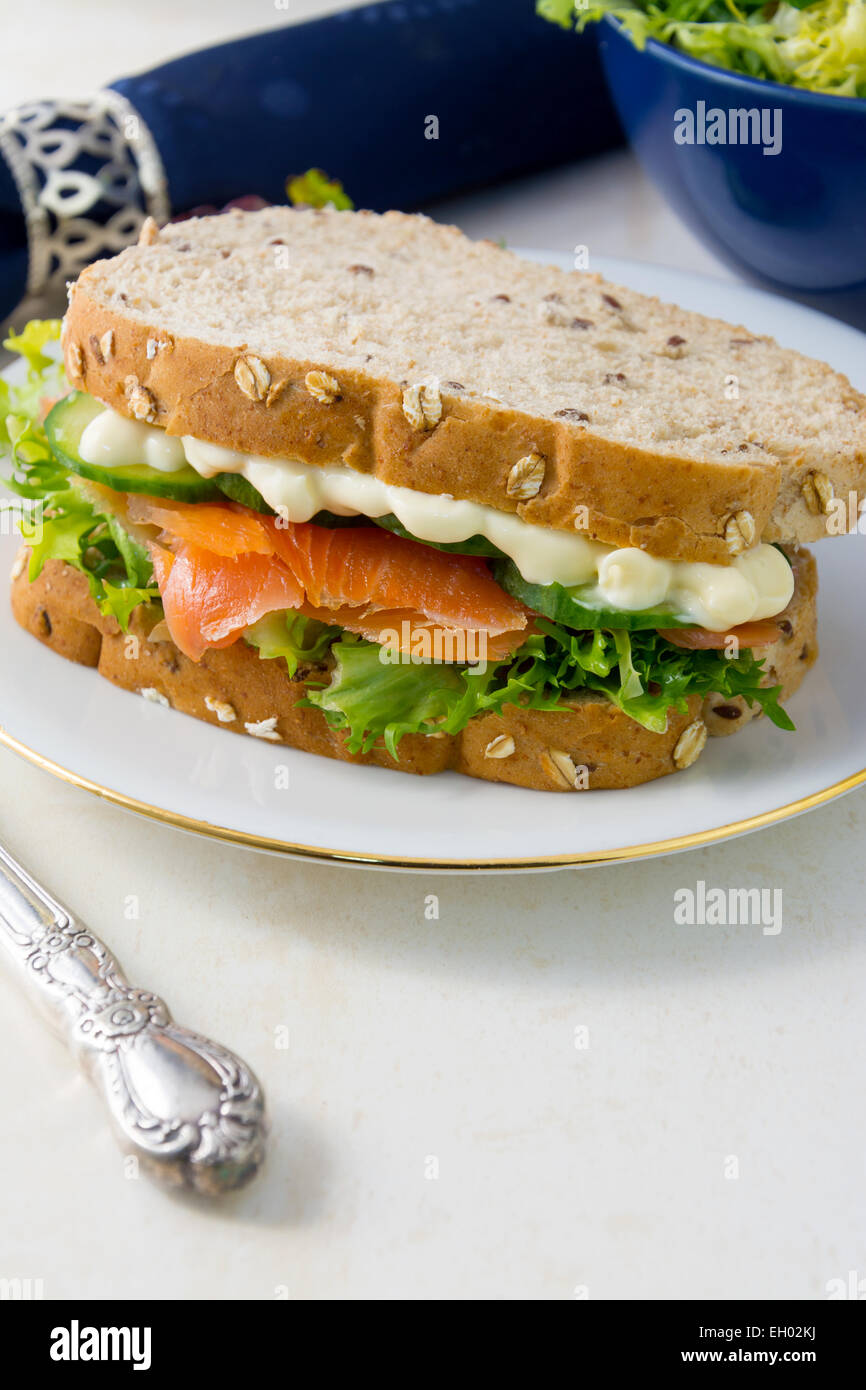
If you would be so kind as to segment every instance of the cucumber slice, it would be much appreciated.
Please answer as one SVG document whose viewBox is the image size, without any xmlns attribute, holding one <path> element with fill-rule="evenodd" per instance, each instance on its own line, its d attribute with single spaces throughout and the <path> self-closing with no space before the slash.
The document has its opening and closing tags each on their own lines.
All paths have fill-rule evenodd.
<svg viewBox="0 0 866 1390">
<path fill-rule="evenodd" d="M 241 475 L 230 473 L 221 473 L 214 476 L 213 481 L 222 494 L 232 500 L 260 513 L 274 515 L 273 510 L 264 500 L 258 490 Z"/>
<path fill-rule="evenodd" d="M 362 514 L 347 515 L 340 515 L 327 510 L 321 510 L 310 519 L 311 523 L 330 529 L 351 528 L 368 528 L 374 524 L 371 519 Z"/>
<path fill-rule="evenodd" d="M 641 630 L 693 626 L 692 620 L 680 618 L 673 609 L 664 605 L 642 611 L 629 611 L 605 607 L 595 584 L 564 586 L 557 583 L 538 585 L 527 582 L 512 561 L 506 560 L 493 565 L 494 577 L 504 590 L 536 612 L 556 622 L 573 629 Z"/>
<path fill-rule="evenodd" d="M 375 524 L 401 537 L 445 552 L 505 559 L 504 553 L 484 537 L 477 535 L 460 542 L 448 543 L 437 543 L 417 537 L 407 530 L 393 513 L 373 519 Z"/>
<path fill-rule="evenodd" d="M 78 453 L 81 437 L 87 425 L 104 408 L 102 403 L 85 393 L 73 391 L 54 406 L 46 418 L 45 427 L 53 454 L 60 463 L 74 473 L 112 488 L 118 492 L 139 493 L 185 502 L 214 501 L 226 497 L 259 513 L 273 515 L 274 511 L 251 483 L 239 474 L 221 473 L 210 479 L 203 478 L 189 466 L 172 473 L 165 473 L 141 463 L 107 467 L 86 462 Z M 372 525 L 366 517 L 342 517 L 323 510 L 312 519 L 317 524 L 330 527 Z"/>
<path fill-rule="evenodd" d="M 187 502 L 199 502 L 218 498 L 223 494 L 215 481 L 201 478 L 189 465 L 173 473 L 165 473 L 141 463 L 107 467 L 82 460 L 78 451 L 83 431 L 93 418 L 104 408 L 100 402 L 83 392 L 72 392 L 53 407 L 45 420 L 45 430 L 53 453 L 57 461 L 72 472 L 120 492 L 145 494 Z"/>
</svg>

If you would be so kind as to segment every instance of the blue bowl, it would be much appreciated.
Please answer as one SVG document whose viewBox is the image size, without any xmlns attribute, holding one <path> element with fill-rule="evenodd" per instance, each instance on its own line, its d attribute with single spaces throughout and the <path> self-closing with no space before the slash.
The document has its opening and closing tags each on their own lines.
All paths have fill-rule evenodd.
<svg viewBox="0 0 866 1390">
<path fill-rule="evenodd" d="M 610 89 L 629 139 L 644 168 L 680 216 L 721 258 L 760 283 L 820 301 L 827 296 L 831 311 L 866 296 L 866 100 L 813 93 L 719 69 L 652 40 L 639 51 L 619 22 L 608 16 L 601 25 L 601 54 Z M 726 113 L 754 109 L 764 121 L 763 134 L 768 147 L 780 131 L 779 153 L 764 154 L 764 143 L 698 143 L 700 133 L 743 135 Z M 710 116 L 712 109 L 725 113 L 723 122 Z M 749 135 L 758 131 L 749 117 Z"/>
</svg>

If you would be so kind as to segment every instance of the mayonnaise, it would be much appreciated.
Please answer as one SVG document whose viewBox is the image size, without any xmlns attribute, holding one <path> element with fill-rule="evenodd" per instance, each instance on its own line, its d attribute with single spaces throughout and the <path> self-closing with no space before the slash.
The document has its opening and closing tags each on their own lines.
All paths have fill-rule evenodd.
<svg viewBox="0 0 866 1390">
<path fill-rule="evenodd" d="M 84 461 L 109 468 L 141 461 L 168 473 L 189 464 L 202 478 L 228 472 L 244 477 L 274 510 L 292 522 L 306 522 L 319 511 L 376 517 L 393 514 L 410 533 L 425 541 L 452 543 L 481 535 L 510 557 L 529 584 L 595 585 L 594 602 L 631 612 L 670 603 L 681 618 L 718 632 L 748 621 L 773 616 L 786 608 L 795 587 L 791 567 L 774 546 L 759 544 L 725 565 L 662 560 L 634 547 L 614 548 L 578 534 L 539 526 L 488 506 L 393 485 L 342 465 L 312 466 L 296 460 L 266 458 L 232 450 L 188 436 L 167 436 L 164 430 L 104 409 L 83 430 L 79 450 Z"/>
<path fill-rule="evenodd" d="M 183 446 L 178 438 L 167 435 L 165 431 L 121 415 L 107 408 L 103 413 L 95 417 L 83 432 L 79 447 L 87 449 L 81 455 L 85 462 L 107 467 L 133 463 L 143 464 L 165 473 L 177 472 L 186 465 Z"/>
</svg>

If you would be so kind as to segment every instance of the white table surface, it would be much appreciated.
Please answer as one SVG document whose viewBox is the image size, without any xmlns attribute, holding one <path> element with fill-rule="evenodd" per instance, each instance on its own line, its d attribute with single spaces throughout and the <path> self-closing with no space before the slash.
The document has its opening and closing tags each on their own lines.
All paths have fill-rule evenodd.
<svg viewBox="0 0 866 1390">
<path fill-rule="evenodd" d="M 114 809 L 0 751 L 0 836 L 116 949 L 133 981 L 161 991 L 179 1019 L 234 1046 L 261 1075 L 275 1120 L 268 1166 L 258 1182 L 217 1210 L 167 1196 L 144 1180 L 128 1180 L 95 1098 L 5 979 L 0 979 L 0 1046 L 3 1092 L 0 1276 L 42 1279 L 46 1297 L 300 1298 L 824 1297 L 828 1280 L 866 1271 L 863 1003 L 866 797 L 862 791 L 800 819 L 712 849 L 630 866 L 503 879 L 389 874 L 284 861 L 189 837 Z M 38 29 L 27 6 L 4 16 L 4 103 L 90 88 L 127 69 L 287 16 L 232 3 L 68 4 L 42 1 Z M 729 276 L 670 215 L 626 154 L 441 206 L 435 214 L 512 244 L 601 251 Z M 785 925 L 775 937 L 755 927 L 676 927 L 673 893 L 701 878 L 709 885 L 782 889 Z M 82 41 L 87 24 L 99 24 L 100 46 Z M 424 915 L 429 894 L 438 895 L 438 921 Z M 139 919 L 127 919 L 129 897 L 140 900 Z M 330 6 L 293 5 L 292 16 Z"/>
</svg>

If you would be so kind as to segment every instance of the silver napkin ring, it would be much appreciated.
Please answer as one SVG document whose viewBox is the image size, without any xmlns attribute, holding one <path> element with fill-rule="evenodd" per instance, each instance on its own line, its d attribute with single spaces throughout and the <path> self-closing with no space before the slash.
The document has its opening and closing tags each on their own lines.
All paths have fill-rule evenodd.
<svg viewBox="0 0 866 1390">
<path fill-rule="evenodd" d="M 0 152 L 10 167 L 21 201 L 27 228 L 29 260 L 27 292 L 36 296 L 73 278 L 92 260 L 117 253 L 136 240 L 141 224 L 149 214 L 161 225 L 171 216 L 167 180 L 157 146 L 143 119 L 124 96 L 108 88 L 82 101 L 60 100 L 32 102 L 13 109 L 0 118 Z"/>
</svg>

